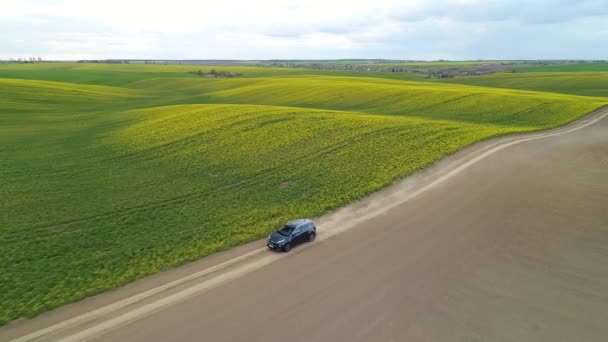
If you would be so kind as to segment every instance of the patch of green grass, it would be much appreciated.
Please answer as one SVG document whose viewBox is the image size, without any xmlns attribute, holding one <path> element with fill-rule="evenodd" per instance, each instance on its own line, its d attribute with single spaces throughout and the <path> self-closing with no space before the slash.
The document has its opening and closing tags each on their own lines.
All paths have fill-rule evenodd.
<svg viewBox="0 0 608 342">
<path fill-rule="evenodd" d="M 608 72 L 528 72 L 524 73 L 502 73 L 480 76 L 475 76 L 459 77 L 452 79 L 441 81 L 447 83 L 479 86 L 529 90 L 580 95 L 600 97 L 608 97 Z"/>
<path fill-rule="evenodd" d="M 608 72 L 608 62 L 582 62 L 578 63 L 562 63 L 547 65 L 532 66 L 532 65 L 516 67 L 515 70 L 523 72 Z"/>
<path fill-rule="evenodd" d="M 296 68 L 266 67 L 236 66 L 169 65 L 116 64 L 57 63 L 51 64 L 0 64 L 0 78 L 11 78 L 67 82 L 81 84 L 124 86 L 134 82 L 157 78 L 184 78 L 199 79 L 201 78 L 188 72 L 200 70 L 207 73 L 212 69 L 241 74 L 240 78 L 274 77 L 289 76 L 340 76 L 363 77 L 375 77 L 402 80 L 419 80 L 425 76 L 421 74 L 378 72 L 370 72 L 302 69 Z"/>
<path fill-rule="evenodd" d="M 472 143 L 498 135 L 543 129 L 567 123 L 608 102 L 601 98 L 445 84 L 401 81 L 382 78 L 286 74 L 266 68 L 238 70 L 249 77 L 224 79 L 192 78 L 182 72 L 192 67 L 68 64 L 0 66 L 0 72 L 12 78 L 0 78 L 0 283 L 0 324 L 21 317 L 27 317 L 247 241 L 258 239 L 291 218 L 315 216 L 369 194 Z"/>
<path fill-rule="evenodd" d="M 512 61 L 431 61 L 427 62 L 412 62 L 390 63 L 379 63 L 376 65 L 380 65 L 390 67 L 419 68 L 424 70 L 433 71 L 449 69 L 468 70 L 474 69 L 477 67 L 491 65 L 510 64 L 515 63 Z"/>
</svg>

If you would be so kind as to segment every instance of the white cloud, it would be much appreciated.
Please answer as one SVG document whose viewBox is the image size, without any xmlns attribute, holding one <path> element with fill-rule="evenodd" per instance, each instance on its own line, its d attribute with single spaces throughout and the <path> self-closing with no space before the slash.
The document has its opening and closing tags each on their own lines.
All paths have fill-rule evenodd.
<svg viewBox="0 0 608 342">
<path fill-rule="evenodd" d="M 92 1 L 86 0 L 1 0 L 0 23 L 0 58 L 39 55 L 50 58 L 150 58 L 198 59 L 343 58 L 400 58 L 404 59 L 469 58 L 608 58 L 606 35 L 608 28 L 608 0 L 539 0 L 535 1 L 451 0 L 422 1 L 378 0 L 373 1 L 319 0 L 300 1 L 288 0 L 234 0 L 212 1 L 176 0 L 169 1 L 119 0 Z"/>
</svg>

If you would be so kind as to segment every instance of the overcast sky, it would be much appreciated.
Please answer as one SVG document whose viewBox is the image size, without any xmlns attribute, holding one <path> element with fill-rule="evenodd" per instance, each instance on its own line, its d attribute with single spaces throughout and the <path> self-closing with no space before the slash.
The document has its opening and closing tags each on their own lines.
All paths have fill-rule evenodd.
<svg viewBox="0 0 608 342">
<path fill-rule="evenodd" d="M 281 0 L 167 0 L 163 1 L 141 0 L 0 0 L 0 58 L 38 56 L 48 59 L 148 58 L 155 59 L 307 59 L 374 58 L 433 60 L 447 59 L 608 59 L 608 0 L 347 0 L 313 0 L 303 1 Z"/>
</svg>

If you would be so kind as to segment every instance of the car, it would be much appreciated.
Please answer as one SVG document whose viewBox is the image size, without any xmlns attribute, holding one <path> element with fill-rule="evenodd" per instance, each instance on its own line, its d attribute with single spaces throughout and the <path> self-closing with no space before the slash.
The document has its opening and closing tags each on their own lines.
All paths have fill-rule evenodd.
<svg viewBox="0 0 608 342">
<path fill-rule="evenodd" d="M 305 219 L 297 219 L 286 224 L 281 228 L 269 235 L 267 245 L 272 250 L 288 252 L 295 246 L 301 243 L 314 241 L 316 237 L 316 226 L 311 220 Z"/>
</svg>

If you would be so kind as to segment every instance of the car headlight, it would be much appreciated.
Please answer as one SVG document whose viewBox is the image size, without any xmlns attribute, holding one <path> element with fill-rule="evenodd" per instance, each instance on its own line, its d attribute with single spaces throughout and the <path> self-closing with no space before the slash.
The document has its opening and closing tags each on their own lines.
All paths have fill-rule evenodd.
<svg viewBox="0 0 608 342">
<path fill-rule="evenodd" d="M 286 239 L 282 239 L 276 242 L 279 244 L 282 243 L 286 241 Z"/>
</svg>

